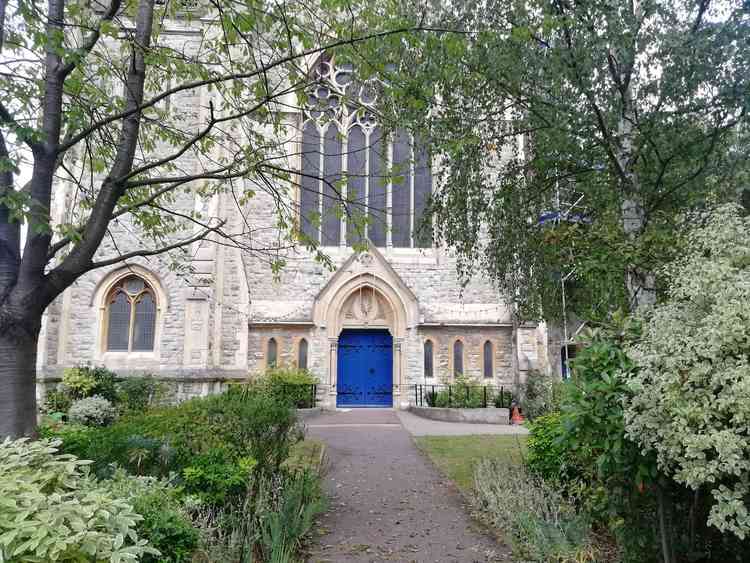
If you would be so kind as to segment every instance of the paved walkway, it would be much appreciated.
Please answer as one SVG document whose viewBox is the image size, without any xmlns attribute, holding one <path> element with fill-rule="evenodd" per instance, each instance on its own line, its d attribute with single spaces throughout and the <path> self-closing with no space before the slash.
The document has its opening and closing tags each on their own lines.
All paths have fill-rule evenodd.
<svg viewBox="0 0 750 563">
<path fill-rule="evenodd" d="M 522 426 L 512 425 L 444 422 L 427 419 L 416 415 L 408 411 L 400 410 L 396 412 L 402 424 L 413 436 L 452 436 L 486 434 L 499 435 L 524 435 L 529 433 L 528 429 Z"/>
<path fill-rule="evenodd" d="M 508 550 L 481 531 L 468 515 L 463 499 L 454 486 L 444 479 L 429 461 L 416 448 L 402 421 L 409 419 L 390 409 L 354 409 L 347 412 L 325 413 L 307 420 L 308 435 L 326 442 L 329 462 L 326 484 L 329 500 L 328 510 L 318 521 L 319 536 L 307 560 L 312 563 L 333 562 L 378 562 L 383 561 L 414 562 L 467 563 L 508 560 Z"/>
</svg>

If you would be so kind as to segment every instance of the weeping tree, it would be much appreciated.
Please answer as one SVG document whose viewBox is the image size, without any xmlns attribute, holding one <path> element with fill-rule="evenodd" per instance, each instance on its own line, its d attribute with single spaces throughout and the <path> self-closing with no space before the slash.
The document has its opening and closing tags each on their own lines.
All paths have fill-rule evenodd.
<svg viewBox="0 0 750 563">
<path fill-rule="evenodd" d="M 332 52 L 344 45 L 402 33 L 404 29 L 362 27 L 345 2 L 326 3 L 326 12 L 315 2 L 276 3 L 259 0 L 195 3 L 149 0 L 103 0 L 99 2 L 64 0 L 0 0 L 0 318 L 0 436 L 32 434 L 36 425 L 35 382 L 36 353 L 43 313 L 50 303 L 81 276 L 95 269 L 163 253 L 182 261 L 187 247 L 205 238 L 249 252 L 266 253 L 270 262 L 278 248 L 304 245 L 324 259 L 315 242 L 297 230 L 293 201 L 288 192 L 296 181 L 290 158 L 295 137 L 286 108 L 303 103 L 313 78 L 308 72 L 310 61 L 323 51 Z M 260 248 L 255 242 L 253 220 L 242 215 L 242 206 L 258 191 L 270 192 L 276 203 L 275 223 L 282 233 L 276 246 Z M 207 200 L 223 191 L 232 192 L 242 222 L 180 205 L 187 190 Z M 119 248 L 125 227 L 138 233 L 137 248 Z"/>
<path fill-rule="evenodd" d="M 561 278 L 567 279 L 569 309 L 588 319 L 604 315 L 615 308 L 633 309 L 654 302 L 659 282 L 654 275 L 657 266 L 679 251 L 679 214 L 712 201 L 735 198 L 748 178 L 747 114 L 750 103 L 750 6 L 737 0 L 714 5 L 710 0 L 638 1 L 493 0 L 435 5 L 432 24 L 453 33 L 386 39 L 368 48 L 352 48 L 375 73 L 383 73 L 391 85 L 389 111 L 410 123 L 415 132 L 428 140 L 436 161 L 440 163 L 431 210 L 437 238 L 455 249 L 464 279 L 484 269 L 523 318 L 560 317 Z M 383 60 L 395 63 L 395 71 L 375 62 Z"/>
</svg>

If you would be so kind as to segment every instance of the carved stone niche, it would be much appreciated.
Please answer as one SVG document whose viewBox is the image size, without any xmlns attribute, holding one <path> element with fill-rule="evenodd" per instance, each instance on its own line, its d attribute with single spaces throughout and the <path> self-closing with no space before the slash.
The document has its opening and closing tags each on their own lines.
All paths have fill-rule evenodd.
<svg viewBox="0 0 750 563">
<path fill-rule="evenodd" d="M 343 318 L 343 326 L 355 327 L 370 326 L 382 327 L 383 326 L 391 326 L 393 321 L 393 312 L 389 303 L 377 290 L 369 286 L 365 286 L 354 290 L 346 300 L 342 308 Z"/>
</svg>

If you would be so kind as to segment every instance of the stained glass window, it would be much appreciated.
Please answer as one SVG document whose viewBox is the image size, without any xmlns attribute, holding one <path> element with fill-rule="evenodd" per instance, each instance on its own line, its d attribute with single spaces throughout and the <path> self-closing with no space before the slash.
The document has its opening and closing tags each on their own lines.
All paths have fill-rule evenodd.
<svg viewBox="0 0 750 563">
<path fill-rule="evenodd" d="M 129 347 L 129 328 L 131 316 L 131 303 L 126 293 L 118 290 L 115 293 L 109 304 L 108 331 L 107 349 L 114 351 L 127 351 Z"/>
<path fill-rule="evenodd" d="M 151 294 L 145 293 L 135 305 L 133 344 L 133 349 L 139 351 L 148 350 L 152 350 L 154 345 L 156 310 L 156 304 Z"/>
<path fill-rule="evenodd" d="M 308 344 L 307 340 L 303 338 L 299 341 L 298 352 L 298 368 L 303 370 L 307 369 L 308 365 Z"/>
<path fill-rule="evenodd" d="M 455 376 L 459 376 L 463 375 L 464 371 L 464 359 L 463 355 L 464 349 L 463 342 L 460 340 L 455 340 L 453 347 L 453 371 Z"/>
<path fill-rule="evenodd" d="M 275 338 L 269 338 L 267 345 L 267 366 L 272 368 L 277 366 L 278 356 L 278 350 L 277 343 Z"/>
<path fill-rule="evenodd" d="M 494 361 L 493 346 L 489 340 L 484 343 L 483 352 L 483 372 L 484 378 L 492 378 L 494 374 Z"/>
<path fill-rule="evenodd" d="M 144 280 L 136 276 L 128 276 L 116 284 L 109 293 L 107 304 L 107 351 L 152 351 L 154 347 L 157 309 L 153 291 Z"/>
<path fill-rule="evenodd" d="M 434 374 L 433 359 L 433 344 L 431 340 L 427 340 L 424 344 L 424 378 L 432 378 Z"/>
<path fill-rule="evenodd" d="M 432 243 L 432 228 L 425 216 L 432 189 L 432 177 L 425 145 L 405 130 L 398 129 L 385 136 L 378 124 L 377 113 L 378 89 L 383 85 L 373 80 L 359 81 L 350 65 L 337 65 L 328 57 L 323 57 L 314 70 L 315 83 L 307 90 L 301 139 L 300 198 L 301 231 L 323 246 L 352 245 L 366 235 L 376 246 L 413 247 L 429 247 Z"/>
</svg>

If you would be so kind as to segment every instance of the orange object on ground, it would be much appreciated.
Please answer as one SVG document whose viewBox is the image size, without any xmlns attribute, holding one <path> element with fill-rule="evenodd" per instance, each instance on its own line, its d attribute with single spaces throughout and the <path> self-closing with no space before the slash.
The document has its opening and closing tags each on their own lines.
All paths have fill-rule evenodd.
<svg viewBox="0 0 750 563">
<path fill-rule="evenodd" d="M 522 424 L 525 420 L 520 411 L 520 409 L 518 406 L 514 406 L 512 410 L 511 418 L 510 420 L 511 424 Z"/>
</svg>

